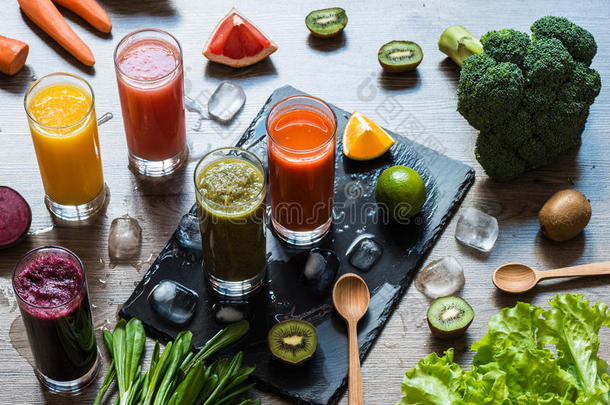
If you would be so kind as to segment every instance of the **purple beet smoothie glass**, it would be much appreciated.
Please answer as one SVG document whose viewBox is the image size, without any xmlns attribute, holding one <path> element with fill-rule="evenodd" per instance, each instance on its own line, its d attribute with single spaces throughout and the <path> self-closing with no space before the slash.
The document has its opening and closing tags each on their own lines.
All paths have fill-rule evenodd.
<svg viewBox="0 0 610 405">
<path fill-rule="evenodd" d="M 13 272 L 13 287 L 27 333 L 35 364 L 34 371 L 41 383 L 52 391 L 68 393 L 76 393 L 94 380 L 98 370 L 98 354 L 83 264 L 77 256 L 69 250 L 61 247 L 46 246 L 34 249 L 25 254 L 16 265 Z"/>
</svg>

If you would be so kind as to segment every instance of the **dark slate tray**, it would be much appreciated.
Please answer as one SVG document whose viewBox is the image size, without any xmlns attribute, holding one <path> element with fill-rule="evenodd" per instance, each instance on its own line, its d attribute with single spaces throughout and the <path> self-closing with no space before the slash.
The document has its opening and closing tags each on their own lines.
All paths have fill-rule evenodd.
<svg viewBox="0 0 610 405">
<path fill-rule="evenodd" d="M 371 293 L 370 309 L 359 324 L 360 353 L 363 359 L 406 289 L 420 263 L 440 234 L 474 180 L 474 169 L 392 132 L 398 143 L 385 155 L 370 162 L 354 162 L 342 156 L 341 135 L 350 113 L 333 106 L 337 118 L 338 134 L 335 191 L 335 223 L 319 247 L 335 250 L 341 261 L 338 273 L 355 272 L 365 278 Z M 303 283 L 302 268 L 306 253 L 297 249 L 284 247 L 269 231 L 268 236 L 268 251 L 271 255 L 266 285 L 258 295 L 250 299 L 247 305 L 251 326 L 249 334 L 232 350 L 243 350 L 245 364 L 257 366 L 253 375 L 259 386 L 303 404 L 335 404 L 346 388 L 348 366 L 346 329 L 342 320 L 333 310 L 330 287 L 321 293 Z M 177 230 L 121 310 L 120 315 L 127 318 L 138 316 L 146 326 L 148 333 L 163 340 L 173 338 L 182 329 L 189 328 L 193 333 L 194 346 L 199 347 L 223 326 L 217 321 L 212 307 L 219 301 L 205 285 L 202 269 L 200 239 L 195 207 L 183 217 Z M 422 212 L 408 224 L 383 224 L 376 212 L 366 216 L 374 206 L 374 188 L 376 179 L 382 170 L 398 163 L 414 168 L 421 174 L 427 186 L 428 197 Z M 316 354 L 309 362 L 297 367 L 287 366 L 273 360 L 267 348 L 266 336 L 271 324 L 290 317 L 299 317 L 315 324 L 320 337 Z M 190 323 L 181 328 L 167 324 L 151 308 L 147 299 L 152 288 L 162 279 L 172 279 L 196 291 L 200 297 L 195 314 Z M 288 85 L 275 91 L 237 144 L 251 150 L 266 162 L 265 119 L 271 107 L 286 96 L 301 93 Z M 362 233 L 372 234 L 385 250 L 381 258 L 367 273 L 353 268 L 344 254 L 352 241 Z"/>
</svg>

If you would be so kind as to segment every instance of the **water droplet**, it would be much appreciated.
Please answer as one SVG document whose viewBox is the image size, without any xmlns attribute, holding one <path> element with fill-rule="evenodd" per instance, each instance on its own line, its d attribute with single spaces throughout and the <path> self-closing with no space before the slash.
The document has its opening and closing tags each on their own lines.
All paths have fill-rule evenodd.
<svg viewBox="0 0 610 405">
<path fill-rule="evenodd" d="M 106 112 L 108 113 L 105 113 L 101 116 L 98 118 L 97 122 L 98 126 L 100 126 L 105 123 L 112 119 L 114 117 L 112 113 L 110 112 Z"/>
</svg>

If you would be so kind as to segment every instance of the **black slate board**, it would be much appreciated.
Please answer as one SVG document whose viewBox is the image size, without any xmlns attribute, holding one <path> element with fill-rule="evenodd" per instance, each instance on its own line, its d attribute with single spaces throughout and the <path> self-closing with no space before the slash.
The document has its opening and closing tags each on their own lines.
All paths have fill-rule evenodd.
<svg viewBox="0 0 610 405">
<path fill-rule="evenodd" d="M 423 257 L 431 248 L 474 180 L 474 169 L 419 144 L 392 133 L 397 142 L 390 152 L 374 161 L 356 162 L 343 157 L 340 135 L 350 114 L 331 105 L 337 117 L 338 136 L 335 190 L 335 219 L 332 229 L 319 247 L 335 250 L 341 260 L 338 273 L 355 272 L 365 278 L 371 293 L 370 309 L 359 324 L 360 354 L 364 358 L 411 280 Z M 302 281 L 303 250 L 284 247 L 270 231 L 268 237 L 268 251 L 271 255 L 266 284 L 260 293 L 249 300 L 251 331 L 233 350 L 243 350 L 245 364 L 257 366 L 254 375 L 259 387 L 283 395 L 302 404 L 335 404 L 346 388 L 347 378 L 347 343 L 344 323 L 332 308 L 330 288 L 324 293 L 315 292 Z M 137 317 L 143 321 L 149 334 L 165 340 L 172 338 L 183 328 L 191 329 L 195 347 L 199 347 L 222 327 L 215 318 L 212 307 L 219 299 L 206 287 L 202 270 L 200 241 L 195 207 L 183 217 L 177 230 L 119 313 L 126 318 Z M 386 167 L 401 164 L 414 168 L 421 174 L 427 186 L 428 196 L 421 213 L 407 225 L 385 224 L 374 211 L 374 186 L 377 177 Z M 319 338 L 318 350 L 311 360 L 298 367 L 286 366 L 272 359 L 267 347 L 266 336 L 271 324 L 289 317 L 300 317 L 316 324 Z M 147 299 L 152 288 L 162 279 L 172 279 L 198 292 L 200 300 L 192 321 L 181 329 L 165 323 L 151 308 Z M 265 120 L 271 106 L 288 95 L 304 94 L 288 85 L 275 91 L 237 144 L 254 152 L 266 163 Z M 372 234 L 385 250 L 381 258 L 368 272 L 361 272 L 351 266 L 344 254 L 353 240 L 362 233 Z"/>
</svg>

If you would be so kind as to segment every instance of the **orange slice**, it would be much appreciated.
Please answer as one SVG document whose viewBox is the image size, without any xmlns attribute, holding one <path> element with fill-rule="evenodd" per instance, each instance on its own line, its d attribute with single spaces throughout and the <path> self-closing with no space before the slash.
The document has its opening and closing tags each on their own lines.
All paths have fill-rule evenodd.
<svg viewBox="0 0 610 405">
<path fill-rule="evenodd" d="M 355 160 L 372 160 L 382 155 L 390 149 L 395 143 L 395 139 L 371 120 L 355 110 L 346 124 L 343 134 L 343 152 L 345 156 Z"/>
</svg>

